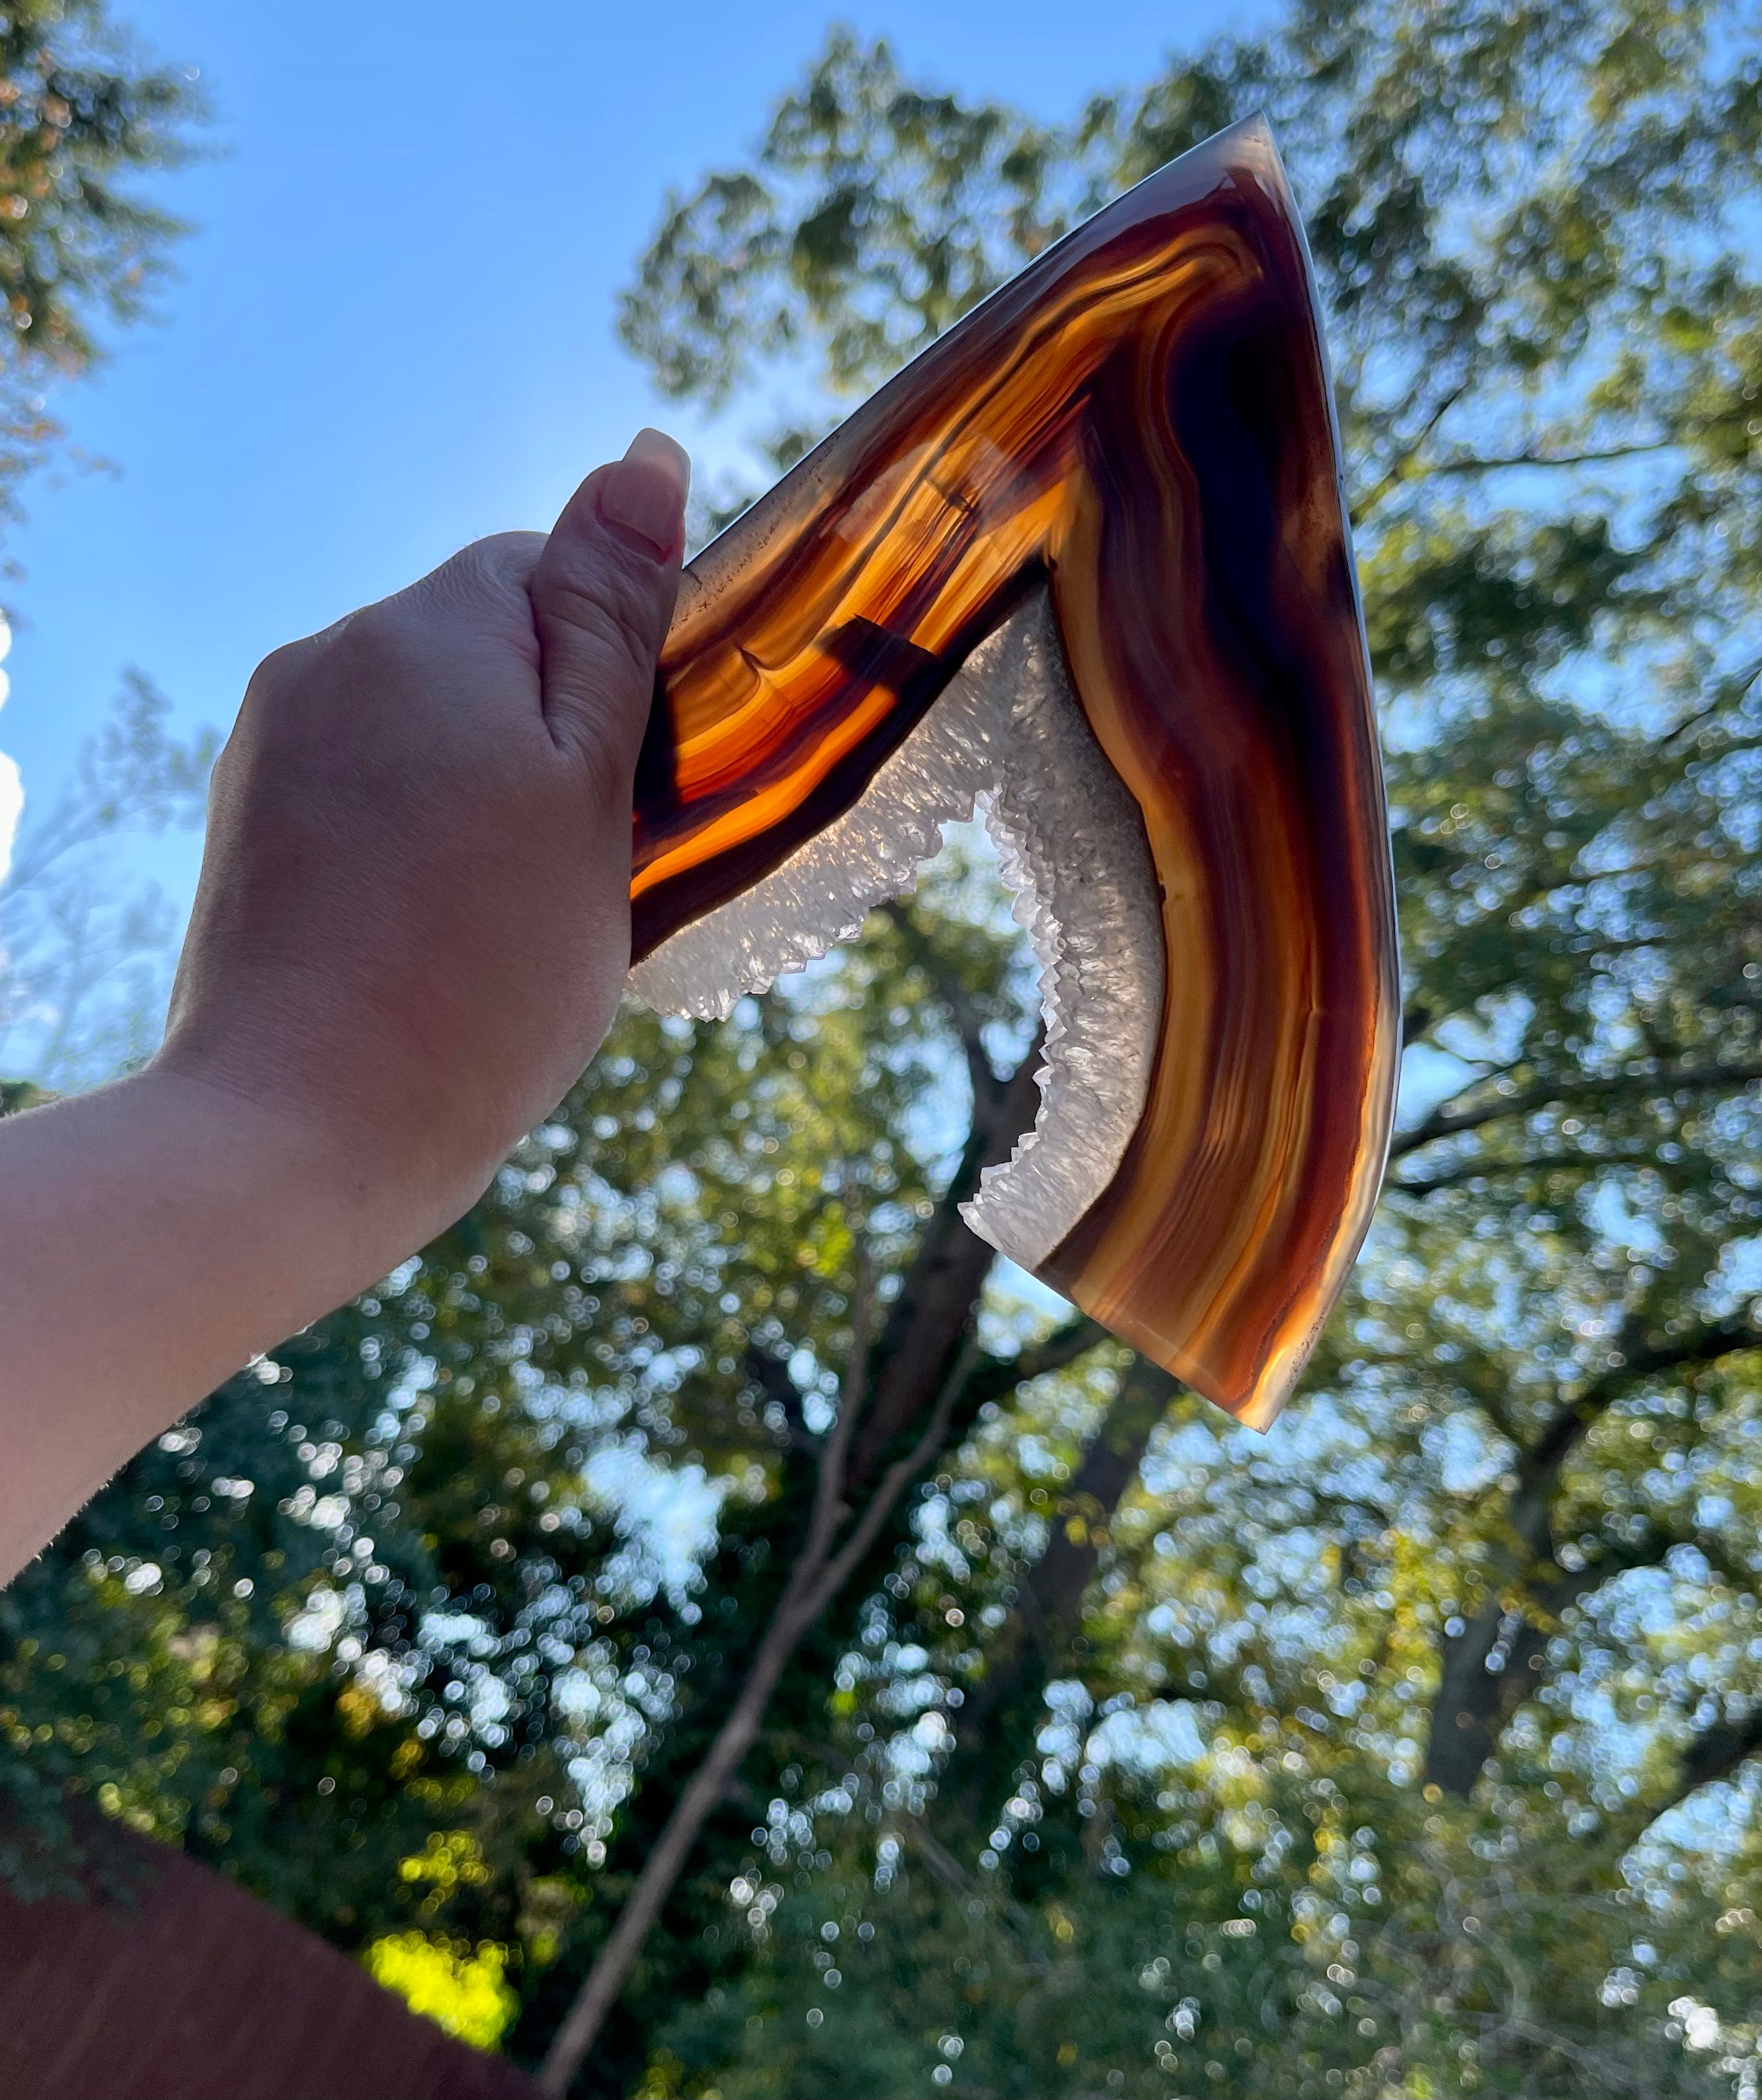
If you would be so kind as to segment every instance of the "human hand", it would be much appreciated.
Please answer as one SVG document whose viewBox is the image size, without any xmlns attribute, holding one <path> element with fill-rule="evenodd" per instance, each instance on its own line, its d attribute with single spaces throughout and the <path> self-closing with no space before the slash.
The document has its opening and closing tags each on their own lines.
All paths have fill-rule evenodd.
<svg viewBox="0 0 1762 2100">
<path fill-rule="evenodd" d="M 270 656 L 256 673 L 215 773 L 203 871 L 157 1070 L 280 1117 L 302 1133 L 317 1172 L 345 1176 L 382 1210 L 391 1246 L 418 1244 L 474 1201 L 509 1148 L 572 1084 L 609 1025 L 628 966 L 631 781 L 678 582 L 688 461 L 670 439 L 645 430 L 619 464 L 598 470 L 575 494 L 550 536 L 513 532 L 478 542 L 408 589 Z"/>
<path fill-rule="evenodd" d="M 204 866 L 163 1050 L 145 1070 L 97 1092 L 6 1118 L 0 1133 L 0 1577 L 7 1580 L 126 1458 L 241 1365 L 369 1284 L 470 1205 L 511 1144 L 559 1099 L 595 1047 L 614 1009 L 628 962 L 632 778 L 678 583 L 687 461 L 670 439 L 645 431 L 621 461 L 588 478 L 550 536 L 511 534 L 478 543 L 411 588 L 269 658 L 254 678 L 214 780 Z M 92 1312 L 91 1277 L 104 1277 L 101 1311 Z"/>
</svg>

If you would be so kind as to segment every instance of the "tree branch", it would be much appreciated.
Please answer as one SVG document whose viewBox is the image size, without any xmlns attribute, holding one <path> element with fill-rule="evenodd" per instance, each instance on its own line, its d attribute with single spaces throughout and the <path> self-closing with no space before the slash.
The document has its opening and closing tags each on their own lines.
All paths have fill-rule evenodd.
<svg viewBox="0 0 1762 2100">
<path fill-rule="evenodd" d="M 1461 1632 L 1441 1641 L 1439 1682 L 1433 1707 L 1425 1771 L 1428 1780 L 1466 1799 L 1517 1709 L 1536 1691 L 1548 1636 L 1565 1612 L 1604 1584 L 1636 1568 L 1658 1566 L 1677 1546 L 1694 1546 L 1735 1589 L 1754 1580 L 1747 1570 L 1729 1564 L 1716 1540 L 1649 1524 L 1638 1538 L 1607 1538 L 1579 1568 L 1562 1567 L 1552 1542 L 1545 1479 L 1534 1476 L 1513 1513 L 1514 1546 L 1504 1550 L 1499 1588 L 1469 1617 Z M 1677 1794 L 1643 1812 L 1641 1828 L 1709 1776 L 1724 1776 L 1710 1771 L 1702 1778 L 1685 1780 Z M 1708 1758 L 1731 1751 L 1732 1743 L 1724 1737 L 1707 1745 Z"/>
<path fill-rule="evenodd" d="M 1618 461 L 1677 448 L 1681 440 L 1668 438 L 1567 453 L 1551 453 L 1527 450 L 1508 455 L 1482 456 L 1460 455 L 1437 462 L 1423 471 L 1429 477 L 1441 477 L 1497 471 L 1526 467 L 1550 467 L 1565 468 Z"/>
<path fill-rule="evenodd" d="M 1420 430 L 1354 510 L 1353 521 L 1356 525 L 1371 514 L 1392 490 L 1408 476 L 1408 469 L 1450 410 L 1467 390 L 1470 382 L 1465 380 L 1447 392 Z"/>
<path fill-rule="evenodd" d="M 1035 1379 L 1067 1366 L 1110 1338 L 1107 1330 L 1088 1316 L 1080 1314 L 1040 1342 L 1026 1347 L 1013 1357 L 983 1357 L 969 1382 L 968 1397 L 979 1405 L 1000 1399 Z"/>
<path fill-rule="evenodd" d="M 619 1917 L 554 2040 L 539 2078 L 542 2090 L 564 2094 L 619 1996 L 701 1832 L 761 1730 L 770 1701 L 795 1649 L 872 1548 L 906 1487 L 947 1438 L 955 1405 L 968 1394 L 979 1353 L 973 1333 L 974 1307 L 996 1253 L 969 1229 L 958 1212 L 986 1167 L 1008 1157 L 1038 1108 L 1039 1031 L 1015 1074 L 1000 1082 L 983 1057 L 976 1007 L 959 1008 L 944 981 L 937 993 L 956 1016 L 974 1066 L 974 1118 L 960 1162 L 926 1229 L 876 1347 L 868 1331 L 873 1296 L 862 1272 L 839 1418 L 822 1443 L 809 1530 L 734 1704 L 673 1808 Z M 1009 1385 L 1070 1360 L 1100 1339 L 1102 1330 L 1080 1318 L 1007 1367 Z M 832 1551 L 850 1492 L 860 1488 L 921 1412 L 927 1392 L 938 1396 L 924 1427 L 908 1450 L 881 1475 L 841 1546 Z M 908 915 L 895 913 L 895 924 L 914 934 Z M 771 1381 L 755 1366 L 761 1384 L 771 1390 Z"/>
<path fill-rule="evenodd" d="M 817 1472 L 815 1498 L 809 1527 L 808 1551 L 816 1551 L 817 1542 L 830 1539 L 844 1511 L 842 1498 L 846 1458 L 863 1402 L 868 1368 L 875 1275 L 867 1240 L 859 1238 L 856 1250 L 856 1273 L 851 1302 L 851 1340 L 842 1379 L 838 1415 L 826 1436 Z"/>
<path fill-rule="evenodd" d="M 877 1343 L 873 1399 L 863 1422 L 852 1459 L 853 1482 L 866 1480 L 886 1451 L 907 1432 L 927 1396 L 938 1390 L 971 1325 L 974 1308 L 996 1253 L 972 1232 L 960 1214 L 960 1206 L 974 1192 L 984 1169 L 1008 1158 L 1022 1133 L 1032 1126 L 1040 1098 L 1036 1080 L 1042 1037 L 1038 1032 L 1014 1074 L 987 1099 L 976 1098 L 973 1126 L 960 1164 L 925 1230 Z"/>
<path fill-rule="evenodd" d="M 1411 1046 L 1447 1016 L 1441 1015 L 1422 1002 L 1416 1002 L 1402 1012 L 1402 1047 L 1405 1048 Z"/>
<path fill-rule="evenodd" d="M 1049 1671 L 1063 1660 L 1113 1516 L 1138 1471 L 1149 1444 L 1180 1388 L 1177 1380 L 1146 1359 L 1132 1361 L 1071 1482 L 1050 1512 L 1046 1543 L 1039 1559 L 1020 1582 L 1016 1602 L 991 1643 L 986 1674 L 969 1689 L 956 1726 L 956 1749 L 944 1769 L 939 1792 L 969 1804 L 1000 1758 L 1009 1762 L 1025 1713 L 1038 1712 Z"/>
<path fill-rule="evenodd" d="M 846 1404 L 825 1445 L 807 1539 L 794 1564 L 735 1702 L 672 1811 L 604 1945 L 559 2029 L 537 2077 L 541 2090 L 554 2096 L 565 2095 L 640 1956 L 643 1944 L 704 1825 L 760 1733 L 771 1695 L 797 1647 L 868 1552 L 904 1489 L 939 1445 L 972 1361 L 971 1346 L 961 1353 L 916 1444 L 882 1478 L 842 1546 L 832 1555 L 830 1549 L 845 1508 L 838 1495 L 849 1433 L 841 1439 L 837 1432 L 861 1390 L 861 1372 L 846 1376 Z M 853 1356 L 866 1353 L 868 1337 L 859 1328 L 853 1335 Z"/>
<path fill-rule="evenodd" d="M 1745 1085 L 1762 1079 L 1762 1065 L 1691 1067 L 1645 1074 L 1622 1074 L 1603 1079 L 1540 1084 L 1473 1109 L 1455 1110 L 1450 1105 L 1494 1075 L 1484 1075 L 1441 1105 L 1411 1130 L 1397 1134 L 1389 1150 L 1391 1162 L 1441 1139 L 1475 1130 L 1495 1121 L 1527 1115 L 1543 1107 L 1611 1093 L 1663 1092 Z"/>
<path fill-rule="evenodd" d="M 1702 707 L 1696 709 L 1664 736 L 1658 747 L 1660 753 L 1667 752 L 1681 739 L 1698 729 L 1724 708 L 1734 705 L 1743 699 L 1762 674 L 1762 658 L 1747 669 L 1723 682 L 1721 689 Z"/>
<path fill-rule="evenodd" d="M 1541 1478 L 1555 1471 L 1602 1414 L 1632 1387 L 1663 1371 L 1706 1366 L 1733 1355 L 1762 1349 L 1762 1329 L 1747 1321 L 1733 1321 L 1708 1326 L 1693 1335 L 1656 1348 L 1627 1350 L 1623 1362 L 1595 1379 L 1561 1410 L 1536 1443 L 1524 1454 L 1524 1469 L 1534 1478 Z"/>
<path fill-rule="evenodd" d="M 1514 1176 L 1527 1173 L 1576 1170 L 1592 1171 L 1605 1167 L 1637 1163 L 1653 1164 L 1652 1156 L 1642 1152 L 1600 1154 L 1578 1151 L 1539 1155 L 1511 1161 L 1477 1158 L 1455 1169 L 1422 1180 L 1392 1180 L 1386 1185 L 1388 1192 L 1420 1198 L 1478 1178 L 1495 1176 Z"/>
<path fill-rule="evenodd" d="M 995 1891 L 983 1891 L 975 1877 L 934 1837 L 920 1817 L 899 1820 L 891 1828 L 899 1840 L 920 1853 L 934 1877 L 953 1893 L 968 1899 L 990 1894 L 1001 1918 L 1028 1951 L 1030 1973 L 1044 1973 L 1045 1963 L 1040 1953 L 1041 1940 L 1033 1913 L 1011 1897 L 998 1900 Z"/>
<path fill-rule="evenodd" d="M 1651 1812 L 1649 1823 L 1676 1806 L 1703 1785 L 1730 1777 L 1751 1757 L 1762 1752 L 1762 1704 L 1741 1720 L 1717 1722 L 1691 1740 L 1680 1762 L 1677 1779 L 1667 1798 Z"/>
<path fill-rule="evenodd" d="M 744 1353 L 744 1366 L 749 1380 L 758 1388 L 768 1402 L 775 1403 L 784 1417 L 786 1435 L 791 1449 L 806 1453 L 818 1453 L 821 1442 L 807 1427 L 802 1408 L 802 1396 L 784 1362 L 749 1342 Z"/>
<path fill-rule="evenodd" d="M 945 1008 L 960 1039 L 968 1067 L 977 1116 L 981 1101 L 996 1094 L 1005 1083 L 999 1080 L 984 1048 L 982 1036 L 987 1017 L 957 972 L 947 967 L 907 901 L 894 898 L 877 907 L 894 926 L 911 960 L 928 978 L 937 1001 Z"/>
</svg>

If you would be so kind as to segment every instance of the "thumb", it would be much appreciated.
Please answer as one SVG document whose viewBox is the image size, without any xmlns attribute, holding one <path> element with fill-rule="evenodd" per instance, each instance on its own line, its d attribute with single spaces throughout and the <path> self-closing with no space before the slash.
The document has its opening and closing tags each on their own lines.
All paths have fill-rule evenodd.
<svg viewBox="0 0 1762 2100">
<path fill-rule="evenodd" d="M 683 449 L 659 430 L 641 430 L 620 462 L 595 470 L 572 496 L 549 537 L 528 585 L 541 652 L 542 707 L 554 739 L 595 773 L 619 779 L 633 767 L 652 702 L 656 662 L 670 620 L 678 588 L 690 465 Z"/>
</svg>

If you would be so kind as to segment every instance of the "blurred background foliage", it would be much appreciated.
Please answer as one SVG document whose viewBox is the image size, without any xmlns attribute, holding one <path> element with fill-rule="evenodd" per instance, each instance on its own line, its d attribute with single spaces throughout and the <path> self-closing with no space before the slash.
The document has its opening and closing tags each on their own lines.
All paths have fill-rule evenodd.
<svg viewBox="0 0 1762 2100">
<path fill-rule="evenodd" d="M 1152 1374 L 970 1239 L 954 1206 L 1029 1120 L 1034 982 L 981 840 L 957 836 L 910 904 L 876 915 L 859 942 L 715 1027 L 625 1012 L 594 1067 L 469 1216 L 372 1293 L 248 1369 L 144 1454 L 0 1600 L 0 1780 L 43 1829 L 68 1788 L 238 1877 L 480 2045 L 501 2045 L 581 2095 L 1754 2095 L 1760 2082 L 1762 1694 L 1762 923 L 1758 922 L 1762 374 L 1756 239 L 1762 75 L 1753 10 L 1722 0 L 1296 0 L 1274 34 L 1221 42 L 1049 128 L 903 79 L 886 50 L 834 33 L 748 161 L 671 202 L 625 302 L 625 338 L 668 389 L 741 417 L 761 481 L 1000 280 L 1102 200 L 1239 115 L 1270 112 L 1305 214 L 1328 311 L 1368 625 L 1384 718 L 1407 982 L 1403 1116 L 1367 1251 L 1292 1411 L 1263 1440 Z"/>
<path fill-rule="evenodd" d="M 188 161 L 193 129 L 206 112 L 191 73 L 148 64 L 108 17 L 100 0 L 10 0 L 0 22 L 0 511 L 11 512 L 18 482 L 64 434 L 49 411 L 44 389 L 53 381 L 83 373 L 99 355 L 94 324 L 139 319 L 182 223 L 142 201 L 130 178 Z"/>
<path fill-rule="evenodd" d="M 76 452 L 50 404 L 55 388 L 100 364 L 102 326 L 141 320 L 184 225 L 140 197 L 141 178 L 189 162 L 206 109 L 191 73 L 148 62 L 96 0 L 11 0 L 0 15 L 0 526 L 17 523 L 20 487 L 54 455 L 88 468 L 99 464 Z M 110 849 L 121 836 L 199 822 L 216 739 L 200 734 L 186 743 L 168 731 L 166 701 L 140 673 L 127 673 L 108 720 L 82 748 L 67 792 L 15 833 L 22 799 L 16 765 L 0 752 L 0 1076 L 60 1090 L 93 1084 L 150 1053 L 161 1017 L 176 915 L 157 887 L 126 879 Z M 0 615 L 0 658 L 12 638 Z"/>
</svg>

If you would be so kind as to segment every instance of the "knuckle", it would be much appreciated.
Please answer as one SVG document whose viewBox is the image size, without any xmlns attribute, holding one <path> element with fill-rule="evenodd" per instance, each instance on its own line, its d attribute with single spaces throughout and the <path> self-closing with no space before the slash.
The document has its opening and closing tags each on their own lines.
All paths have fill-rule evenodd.
<svg viewBox="0 0 1762 2100">
<path fill-rule="evenodd" d="M 298 682 L 288 695 L 301 703 L 300 712 L 333 704 L 343 692 L 372 697 L 394 677 L 408 654 L 408 637 L 403 624 L 378 605 L 353 614 L 320 638 L 325 648 L 298 668 Z"/>
<path fill-rule="evenodd" d="M 236 798 L 245 762 L 240 752 L 240 732 L 236 730 L 223 747 L 210 770 L 205 804 L 210 814 L 223 810 Z"/>
<path fill-rule="evenodd" d="M 543 553 L 544 536 L 530 532 L 512 532 L 490 536 L 466 545 L 413 588 L 425 598 L 470 617 L 480 618 L 487 610 L 504 608 L 523 590 Z"/>
<path fill-rule="evenodd" d="M 524 584 L 545 550 L 546 536 L 539 532 L 512 530 L 484 536 L 464 551 L 475 555 L 485 571 L 500 580 L 510 580 Z"/>
<path fill-rule="evenodd" d="M 248 683 L 247 692 L 272 697 L 298 682 L 324 648 L 325 634 L 304 638 L 278 646 L 260 661 Z"/>
</svg>

